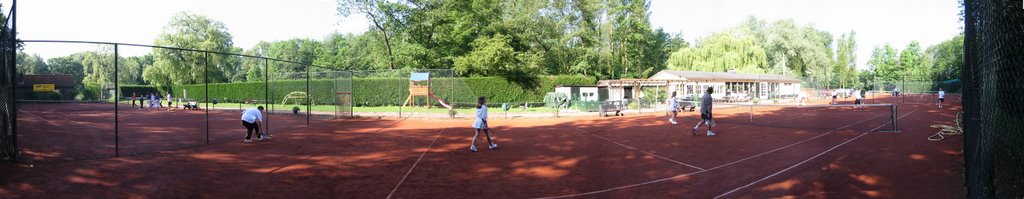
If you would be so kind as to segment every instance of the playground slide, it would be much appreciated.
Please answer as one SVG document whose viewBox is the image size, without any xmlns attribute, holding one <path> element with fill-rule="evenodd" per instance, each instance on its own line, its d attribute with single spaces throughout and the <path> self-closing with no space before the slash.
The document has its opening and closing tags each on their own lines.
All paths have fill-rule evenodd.
<svg viewBox="0 0 1024 199">
<path fill-rule="evenodd" d="M 434 95 L 430 94 L 432 95 L 428 95 L 432 98 L 436 100 L 443 106 L 449 109 L 452 109 L 452 107 L 448 105 L 440 99 Z"/>
</svg>

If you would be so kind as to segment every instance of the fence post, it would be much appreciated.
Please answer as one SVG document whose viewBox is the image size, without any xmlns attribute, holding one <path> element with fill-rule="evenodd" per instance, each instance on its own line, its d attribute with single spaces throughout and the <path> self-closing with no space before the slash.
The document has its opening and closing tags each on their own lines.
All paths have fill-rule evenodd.
<svg viewBox="0 0 1024 199">
<path fill-rule="evenodd" d="M 118 58 L 119 54 L 118 45 L 114 43 L 114 77 L 115 93 L 114 97 L 115 113 L 115 118 L 114 122 L 115 126 L 115 157 L 119 156 L 119 113 L 118 115 L 119 109 L 119 95 L 120 95 L 118 82 L 119 78 Z"/>
<path fill-rule="evenodd" d="M 333 87 L 334 87 L 332 91 L 333 91 L 334 95 L 332 98 L 334 99 L 335 103 L 334 120 L 338 119 L 338 107 L 340 104 L 339 105 L 338 94 L 338 81 L 337 77 L 334 77 L 333 80 Z"/>
<path fill-rule="evenodd" d="M 310 122 L 312 102 L 312 96 L 310 92 L 310 65 L 306 65 L 306 84 L 307 104 L 307 108 L 306 121 L 307 127 L 310 126 Z"/>
<path fill-rule="evenodd" d="M 263 105 L 266 110 L 266 122 L 264 122 L 264 126 L 263 133 L 270 134 L 270 112 L 274 111 L 270 107 L 270 60 L 263 56 L 263 66 L 265 70 L 263 70 Z"/>
<path fill-rule="evenodd" d="M 205 51 L 204 56 L 204 83 L 205 95 L 204 93 L 205 99 L 205 103 L 206 109 L 205 107 L 206 127 L 206 144 L 209 145 L 209 135 L 210 131 L 209 124 L 209 106 L 210 102 L 209 97 L 209 87 L 208 89 L 209 83 L 208 77 L 209 59 L 209 53 Z"/>
<path fill-rule="evenodd" d="M 16 40 L 17 24 L 17 0 L 12 0 L 11 12 L 10 14 L 12 22 L 11 31 L 7 34 L 10 34 L 10 38 L 4 38 L 9 39 L 10 45 L 9 47 L 10 51 L 10 59 L 9 66 L 11 66 L 8 77 L 10 79 L 11 91 L 12 97 L 11 95 L 12 108 L 15 111 L 10 111 L 12 120 L 10 128 L 12 132 L 11 137 L 13 149 L 9 151 L 13 152 L 12 159 L 17 159 L 18 154 L 17 136 L 18 138 L 17 127 L 17 103 L 14 95 L 17 93 L 17 74 L 17 68 L 16 64 L 17 56 L 17 44 Z"/>
<path fill-rule="evenodd" d="M 980 86 L 976 76 L 980 67 L 978 59 L 978 45 L 977 28 L 975 24 L 979 22 L 975 15 L 981 14 L 976 9 L 977 0 L 964 0 L 964 11 L 964 64 L 961 69 L 962 83 L 962 102 L 964 114 L 962 118 L 964 126 L 964 159 L 967 196 L 971 198 L 993 198 L 995 192 L 992 188 L 993 172 L 991 152 L 991 147 L 985 145 L 989 142 L 986 133 L 978 128 L 981 124 L 980 120 L 975 118 L 980 118 L 979 90 Z"/>
<path fill-rule="evenodd" d="M 348 109 L 349 111 L 349 116 L 350 118 L 354 118 L 354 108 L 355 104 L 354 97 L 355 95 L 353 87 L 354 87 L 354 73 L 350 71 L 349 70 L 348 83 L 348 87 L 347 91 L 349 92 L 348 98 L 348 102 L 350 102 Z"/>
</svg>

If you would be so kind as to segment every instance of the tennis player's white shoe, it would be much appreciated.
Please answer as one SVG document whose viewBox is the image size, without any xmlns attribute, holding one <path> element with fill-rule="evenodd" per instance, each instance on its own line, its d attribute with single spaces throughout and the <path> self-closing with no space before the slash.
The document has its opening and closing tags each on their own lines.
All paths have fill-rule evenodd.
<svg viewBox="0 0 1024 199">
<path fill-rule="evenodd" d="M 672 119 L 667 120 L 672 124 L 677 124 L 677 122 Z"/>
<path fill-rule="evenodd" d="M 707 136 L 712 137 L 710 136 L 714 136 L 717 135 L 713 132 L 709 130 L 707 133 Z"/>
<path fill-rule="evenodd" d="M 247 143 L 251 143 L 254 142 L 250 139 L 246 139 L 242 142 Z"/>
<path fill-rule="evenodd" d="M 269 140 L 269 138 L 267 137 L 261 137 L 256 140 L 258 141 L 262 141 Z"/>
<path fill-rule="evenodd" d="M 477 152 L 477 150 L 475 146 L 476 145 L 471 145 L 469 149 L 471 152 Z"/>
<path fill-rule="evenodd" d="M 263 138 L 267 140 L 272 140 L 273 139 L 272 136 L 268 135 L 265 134 L 264 136 L 263 134 Z"/>
<path fill-rule="evenodd" d="M 493 143 L 489 145 L 489 149 L 494 149 L 498 148 L 498 145 L 497 144 L 493 144 Z"/>
</svg>

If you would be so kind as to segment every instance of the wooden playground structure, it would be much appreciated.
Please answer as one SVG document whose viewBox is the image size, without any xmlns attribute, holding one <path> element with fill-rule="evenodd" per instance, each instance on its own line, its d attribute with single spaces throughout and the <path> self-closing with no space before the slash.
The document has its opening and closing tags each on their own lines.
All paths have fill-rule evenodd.
<svg viewBox="0 0 1024 199">
<path fill-rule="evenodd" d="M 429 73 L 410 73 L 409 94 L 406 101 L 402 105 L 403 107 L 411 105 L 412 106 L 416 106 L 416 97 L 420 96 L 427 97 L 426 103 L 426 107 L 429 108 L 432 106 L 432 101 L 429 99 L 431 98 L 439 102 L 439 104 L 449 109 L 453 108 L 447 104 L 436 96 L 431 90 L 431 82 Z"/>
</svg>

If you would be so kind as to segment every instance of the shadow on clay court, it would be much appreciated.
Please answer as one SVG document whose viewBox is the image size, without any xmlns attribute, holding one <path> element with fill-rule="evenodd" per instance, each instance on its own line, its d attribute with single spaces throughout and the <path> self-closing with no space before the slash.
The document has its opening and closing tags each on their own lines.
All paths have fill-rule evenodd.
<svg viewBox="0 0 1024 199">
<path fill-rule="evenodd" d="M 626 117 L 494 120 L 495 137 L 500 149 L 488 150 L 482 137 L 476 142 L 480 152 L 472 153 L 467 150 L 473 132 L 467 120 L 422 120 L 356 119 L 317 123 L 311 127 L 275 131 L 275 140 L 253 144 L 240 143 L 240 133 L 225 121 L 222 135 L 218 134 L 215 144 L 147 155 L 49 163 L 29 168 L 5 165 L 3 172 L 13 174 L 5 178 L 0 193 L 10 193 L 15 197 L 88 195 L 122 197 L 283 197 L 324 196 L 366 198 L 395 197 L 469 197 L 512 198 L 539 197 L 598 192 L 587 197 L 713 197 L 785 169 L 887 122 L 883 112 L 871 110 L 844 110 L 840 113 L 827 114 L 795 108 L 756 110 L 758 122 L 749 122 L 749 110 L 718 109 L 717 137 L 692 136 L 690 130 L 699 116 L 694 112 L 680 113 L 678 125 L 670 125 L 662 115 L 643 115 Z M 785 178 L 773 178 L 740 191 L 728 197 L 824 196 L 829 197 L 915 197 L 903 182 L 916 172 L 905 172 L 910 166 L 939 179 L 958 175 L 941 173 L 960 156 L 947 154 L 948 145 L 915 142 L 924 130 L 919 125 L 901 126 L 902 134 L 872 134 L 786 173 Z M 941 121 L 954 116 L 948 111 L 931 111 L 922 106 L 901 108 L 907 110 L 923 109 L 906 119 L 913 124 Z M 305 120 L 275 120 L 283 126 L 304 126 Z M 900 147 L 904 143 L 916 143 L 919 147 L 912 149 Z M 871 166 L 882 160 L 893 168 Z M 225 118 L 236 113 L 223 113 Z"/>
</svg>

